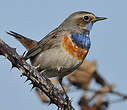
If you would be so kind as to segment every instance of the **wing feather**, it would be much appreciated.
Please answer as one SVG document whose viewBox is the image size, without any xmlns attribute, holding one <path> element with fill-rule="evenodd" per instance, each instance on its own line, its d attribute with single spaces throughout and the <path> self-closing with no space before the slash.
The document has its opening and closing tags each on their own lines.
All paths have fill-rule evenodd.
<svg viewBox="0 0 127 110">
<path fill-rule="evenodd" d="M 50 33 L 45 37 L 41 40 L 32 48 L 26 53 L 25 59 L 29 59 L 29 58 L 34 56 L 41 52 L 49 49 L 54 45 L 57 38 L 58 37 L 57 34 L 58 33 L 57 30 L 55 30 Z"/>
</svg>

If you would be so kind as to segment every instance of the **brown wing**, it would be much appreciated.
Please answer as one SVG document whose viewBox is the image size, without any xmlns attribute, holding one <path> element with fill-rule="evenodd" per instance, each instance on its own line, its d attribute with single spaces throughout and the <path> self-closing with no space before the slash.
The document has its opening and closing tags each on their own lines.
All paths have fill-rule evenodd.
<svg viewBox="0 0 127 110">
<path fill-rule="evenodd" d="M 34 56 L 43 51 L 50 49 L 52 46 L 53 48 L 53 44 L 54 46 L 57 40 L 57 36 L 58 38 L 57 34 L 57 30 L 55 30 L 50 33 L 36 44 L 35 46 L 28 51 L 25 57 L 25 59 L 29 59 L 29 58 Z"/>
</svg>

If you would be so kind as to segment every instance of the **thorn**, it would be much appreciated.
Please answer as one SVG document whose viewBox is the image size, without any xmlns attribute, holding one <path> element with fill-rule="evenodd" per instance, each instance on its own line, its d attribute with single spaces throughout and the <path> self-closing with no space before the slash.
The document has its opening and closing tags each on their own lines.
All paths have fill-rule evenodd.
<svg viewBox="0 0 127 110">
<path fill-rule="evenodd" d="M 36 87 L 33 83 L 33 87 L 32 85 L 31 91 Z"/>
<path fill-rule="evenodd" d="M 13 65 L 10 69 L 10 71 L 14 68 Z"/>
<path fill-rule="evenodd" d="M 21 77 L 25 76 L 25 73 L 23 73 L 19 76 Z"/>
<path fill-rule="evenodd" d="M 34 84 L 32 82 L 27 85 L 29 85 Z"/>
<path fill-rule="evenodd" d="M 16 67 L 12 62 L 12 66 L 10 70 L 10 71 L 15 67 Z"/>
<path fill-rule="evenodd" d="M 33 85 L 30 91 L 30 92 L 36 87 L 33 83 Z"/>
<path fill-rule="evenodd" d="M 37 86 L 33 84 L 33 87 L 31 88 L 35 88 Z"/>
<path fill-rule="evenodd" d="M 20 77 L 23 77 L 23 75 L 20 75 Z"/>
<path fill-rule="evenodd" d="M 25 83 L 31 79 L 27 78 L 24 83 Z"/>
<path fill-rule="evenodd" d="M 12 62 L 12 67 L 16 67 L 17 66 L 13 63 Z"/>
<path fill-rule="evenodd" d="M 25 51 L 22 56 L 24 57 L 26 52 L 27 51 Z"/>
<path fill-rule="evenodd" d="M 12 68 L 16 67 L 12 62 L 12 67 L 10 68 Z"/>
<path fill-rule="evenodd" d="M 26 60 L 25 57 L 26 50 L 23 54 L 23 55 L 20 56 L 22 60 Z"/>
<path fill-rule="evenodd" d="M 48 106 L 52 104 L 53 103 L 55 102 L 51 99 L 49 102 Z"/>
</svg>

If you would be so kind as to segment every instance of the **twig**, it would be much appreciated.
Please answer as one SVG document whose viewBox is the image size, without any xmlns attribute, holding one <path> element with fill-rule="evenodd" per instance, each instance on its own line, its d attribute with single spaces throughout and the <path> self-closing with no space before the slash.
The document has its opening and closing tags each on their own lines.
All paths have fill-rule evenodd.
<svg viewBox="0 0 127 110">
<path fill-rule="evenodd" d="M 111 94 L 117 95 L 126 99 L 127 99 L 127 94 L 124 94 L 117 91 L 112 90 L 108 92 Z M 95 92 L 99 94 L 100 93 L 105 93 L 102 91 L 97 90 L 89 88 L 87 89 L 86 90 L 90 92 Z"/>
<path fill-rule="evenodd" d="M 53 103 L 58 106 L 58 110 L 74 110 L 74 109 L 71 104 L 71 101 L 68 101 L 65 99 L 64 98 L 60 92 L 59 89 L 55 88 L 54 86 L 48 78 L 44 75 L 39 73 L 36 69 L 32 67 L 21 58 L 16 51 L 16 49 L 14 48 L 12 48 L 5 43 L 5 42 L 0 39 L 0 55 L 2 55 L 6 57 L 12 64 L 12 68 L 15 67 L 19 69 L 22 74 L 22 76 L 26 76 L 27 78 L 27 80 L 31 80 L 32 84 L 33 84 L 33 88 L 36 87 L 37 87 L 43 92 L 50 98 L 50 103 Z"/>
<path fill-rule="evenodd" d="M 116 103 L 121 102 L 127 100 L 127 94 L 124 94 L 114 90 L 110 90 L 108 93 L 116 95 L 122 98 L 111 100 L 107 101 L 110 103 Z M 93 89 L 89 89 L 89 88 L 85 90 L 99 94 L 103 94 L 105 92 L 103 91 Z"/>
</svg>

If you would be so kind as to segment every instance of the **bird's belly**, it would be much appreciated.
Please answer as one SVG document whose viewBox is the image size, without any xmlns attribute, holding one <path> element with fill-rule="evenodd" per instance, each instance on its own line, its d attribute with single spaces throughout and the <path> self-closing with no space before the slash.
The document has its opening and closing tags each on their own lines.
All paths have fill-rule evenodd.
<svg viewBox="0 0 127 110">
<path fill-rule="evenodd" d="M 81 60 L 78 60 L 74 58 L 63 49 L 60 47 L 61 48 L 56 48 L 50 49 L 46 51 L 41 52 L 41 53 L 34 58 L 33 57 L 32 64 L 34 66 L 39 66 L 41 70 L 42 69 L 43 70 L 44 69 L 46 70 L 45 75 L 46 73 L 47 77 L 54 77 L 58 76 L 62 77 L 67 75 L 72 72 L 80 66 L 82 62 Z"/>
</svg>

